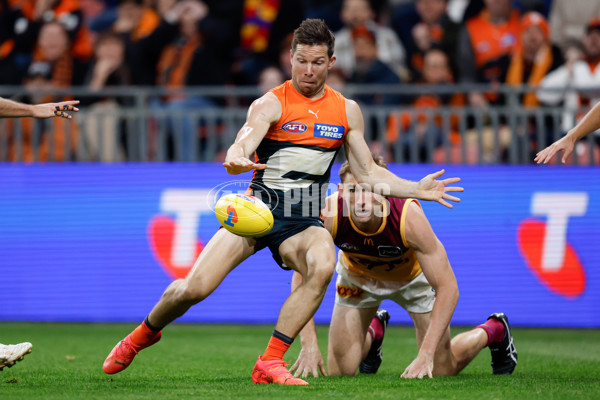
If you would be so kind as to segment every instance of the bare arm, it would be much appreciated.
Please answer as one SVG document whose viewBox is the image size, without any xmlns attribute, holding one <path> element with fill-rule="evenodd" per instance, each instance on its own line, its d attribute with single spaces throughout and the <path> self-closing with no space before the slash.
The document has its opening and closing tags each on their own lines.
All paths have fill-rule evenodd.
<svg viewBox="0 0 600 400">
<path fill-rule="evenodd" d="M 345 144 L 346 154 L 352 173 L 359 183 L 366 183 L 373 192 L 393 197 L 408 198 L 436 201 L 447 207 L 453 208 L 446 200 L 460 202 L 459 198 L 452 196 L 447 192 L 463 192 L 463 187 L 448 187 L 447 185 L 459 182 L 461 178 L 450 178 L 439 181 L 435 180 L 443 174 L 444 170 L 428 175 L 419 182 L 415 182 L 402 179 L 389 171 L 376 165 L 372 158 L 371 153 L 364 139 L 364 122 L 361 110 L 355 101 L 346 100 L 346 112 L 348 117 L 349 131 L 345 137 Z"/>
<path fill-rule="evenodd" d="M 256 149 L 266 134 L 271 125 L 278 121 L 281 115 L 282 109 L 281 105 L 276 96 L 269 92 L 253 102 L 248 111 L 246 122 L 242 127 L 238 133 L 235 141 L 230 147 L 227 152 L 226 159 L 222 166 L 226 167 L 228 174 L 238 174 L 249 171 L 253 169 L 265 169 L 268 165 L 255 163 L 248 158 Z"/>
<path fill-rule="evenodd" d="M 563 151 L 563 155 L 561 161 L 565 163 L 570 154 L 573 152 L 575 142 L 585 136 L 599 129 L 600 129 L 600 103 L 597 103 L 584 117 L 582 120 L 563 137 L 541 151 L 536 156 L 534 162 L 547 164 L 552 158 L 556 154 L 560 151 Z"/>
<path fill-rule="evenodd" d="M 416 254 L 424 274 L 436 293 L 436 300 L 432 311 L 430 324 L 419 350 L 417 357 L 406 369 L 401 377 L 408 378 L 421 378 L 425 376 L 432 377 L 434 357 L 438 345 L 449 324 L 458 300 L 458 286 L 444 247 L 434 233 L 428 221 L 420 207 L 414 203 L 409 206 L 406 229 L 406 239 L 410 246 L 415 249 Z"/>
<path fill-rule="evenodd" d="M 78 111 L 78 108 L 73 106 L 79 103 L 79 100 L 61 102 L 59 103 L 50 103 L 31 105 L 13 101 L 8 99 L 0 98 L 0 118 L 9 117 L 17 118 L 20 117 L 31 117 L 43 119 L 57 116 L 71 119 L 73 117 L 65 111 Z"/>
</svg>

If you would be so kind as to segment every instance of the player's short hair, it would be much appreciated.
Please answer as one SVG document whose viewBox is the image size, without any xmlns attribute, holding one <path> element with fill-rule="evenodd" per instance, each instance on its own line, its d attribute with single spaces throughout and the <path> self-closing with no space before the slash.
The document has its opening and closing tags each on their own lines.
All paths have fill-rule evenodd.
<svg viewBox="0 0 600 400">
<path fill-rule="evenodd" d="M 298 44 L 312 46 L 323 45 L 327 46 L 328 57 L 331 58 L 334 52 L 335 39 L 334 35 L 323 20 L 319 19 L 305 19 L 294 32 L 292 43 L 292 52 L 296 50 Z"/>
<path fill-rule="evenodd" d="M 340 168 L 339 173 L 340 179 L 343 183 L 345 176 L 351 173 L 348 161 L 345 161 Z M 388 169 L 387 164 L 383 158 L 383 157 L 374 153 L 372 153 L 372 157 L 376 165 L 385 169 Z"/>
</svg>

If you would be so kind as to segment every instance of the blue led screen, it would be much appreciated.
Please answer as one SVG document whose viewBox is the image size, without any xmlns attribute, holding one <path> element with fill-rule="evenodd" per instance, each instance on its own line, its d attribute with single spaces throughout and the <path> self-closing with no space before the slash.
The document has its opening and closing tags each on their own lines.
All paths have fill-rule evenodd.
<svg viewBox="0 0 600 400">
<path fill-rule="evenodd" d="M 39 321 L 141 322 L 171 281 L 186 274 L 197 255 L 219 226 L 210 205 L 213 189 L 240 191 L 247 186 L 251 174 L 228 176 L 221 164 L 36 164 L 32 165 L 7 164 L 0 166 L 0 289 L 4 294 L 0 306 L 0 320 Z M 451 210 L 434 203 L 422 203 L 433 228 L 444 245 L 459 283 L 460 297 L 452 323 L 469 326 L 482 322 L 491 312 L 504 311 L 515 326 L 600 327 L 597 313 L 600 308 L 600 266 L 595 245 L 600 228 L 600 169 L 557 166 L 478 166 L 474 167 L 446 166 L 447 176 L 460 176 L 466 191 L 458 196 L 463 200 Z M 234 270 L 208 299 L 193 308 L 178 321 L 200 323 L 275 323 L 280 307 L 290 292 L 291 272 L 279 269 L 267 249 L 257 253 Z M 433 165 L 390 165 L 392 172 L 415 181 L 441 167 Z M 335 290 L 333 281 L 315 319 L 317 323 L 329 323 Z M 383 302 L 392 315 L 392 323 L 410 323 L 407 313 L 391 302 Z M 335 174 L 340 165 L 334 165 L 332 183 L 340 181 Z"/>
</svg>

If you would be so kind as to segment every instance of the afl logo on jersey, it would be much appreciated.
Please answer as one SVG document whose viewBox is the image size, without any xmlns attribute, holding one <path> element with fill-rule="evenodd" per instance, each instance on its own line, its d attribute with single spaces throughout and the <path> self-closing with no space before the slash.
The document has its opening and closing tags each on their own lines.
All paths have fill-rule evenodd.
<svg viewBox="0 0 600 400">
<path fill-rule="evenodd" d="M 307 126 L 304 124 L 297 122 L 287 122 L 289 123 L 285 123 L 282 127 L 283 130 L 289 133 L 294 133 L 296 134 L 305 132 L 307 130 Z"/>
</svg>

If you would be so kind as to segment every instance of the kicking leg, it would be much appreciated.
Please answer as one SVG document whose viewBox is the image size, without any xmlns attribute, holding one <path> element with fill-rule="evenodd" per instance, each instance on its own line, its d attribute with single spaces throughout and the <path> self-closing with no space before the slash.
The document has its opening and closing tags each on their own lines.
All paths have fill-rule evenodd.
<svg viewBox="0 0 600 400">
<path fill-rule="evenodd" d="M 213 237 L 201 253 L 192 269 L 185 279 L 178 279 L 169 285 L 158 302 L 142 324 L 136 328 L 133 332 L 115 346 L 103 364 L 104 373 L 113 374 L 121 371 L 129 366 L 139 351 L 159 341 L 161 337 L 161 330 L 168 324 L 185 313 L 192 306 L 210 295 L 219 285 L 231 270 L 254 252 L 254 241 L 233 234 L 221 228 Z"/>
<path fill-rule="evenodd" d="M 254 253 L 253 239 L 244 238 L 231 233 L 224 229 L 219 229 L 201 253 L 186 278 L 176 280 L 169 285 L 158 302 L 148 316 L 149 321 L 154 327 L 162 328 L 182 315 L 193 305 L 198 303 L 210 295 L 233 269 L 248 257 Z"/>
</svg>

